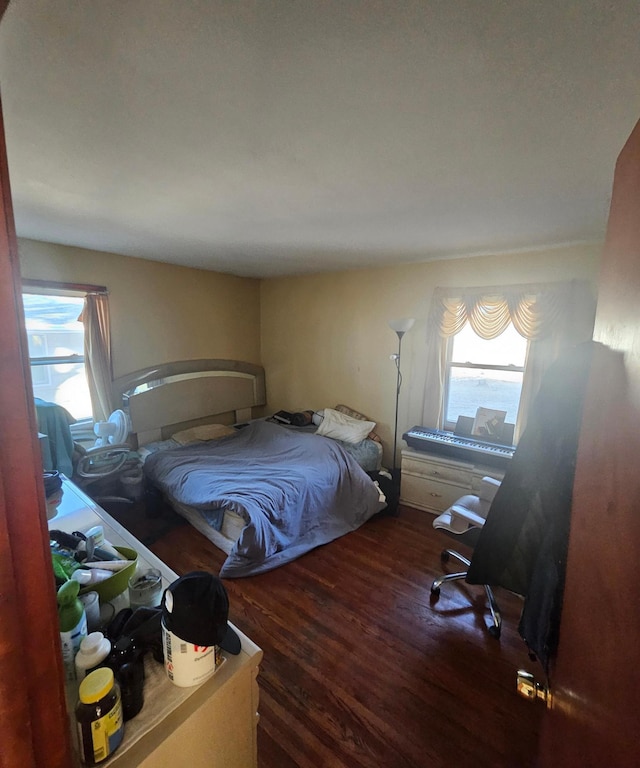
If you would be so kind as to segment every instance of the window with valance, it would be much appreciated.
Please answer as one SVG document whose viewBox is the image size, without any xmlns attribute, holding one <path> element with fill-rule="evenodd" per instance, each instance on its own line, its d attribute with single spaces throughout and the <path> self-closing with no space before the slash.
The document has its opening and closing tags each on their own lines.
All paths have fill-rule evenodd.
<svg viewBox="0 0 640 768">
<path fill-rule="evenodd" d="M 519 408 L 514 436 L 516 440 L 523 431 L 531 405 L 545 371 L 564 349 L 592 338 L 595 302 L 590 285 L 584 281 L 570 281 L 560 283 L 473 287 L 462 288 L 440 287 L 435 289 L 428 326 L 426 383 L 423 402 L 423 425 L 429 427 L 442 428 L 444 424 L 444 398 L 449 340 L 468 325 L 482 339 L 498 339 L 511 324 L 519 334 L 529 342 L 524 371 Z"/>
</svg>

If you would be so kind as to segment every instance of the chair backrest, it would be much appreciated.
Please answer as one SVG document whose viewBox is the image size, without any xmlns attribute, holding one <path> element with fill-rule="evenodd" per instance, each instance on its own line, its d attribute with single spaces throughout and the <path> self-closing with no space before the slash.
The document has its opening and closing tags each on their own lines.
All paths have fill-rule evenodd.
<svg viewBox="0 0 640 768">
<path fill-rule="evenodd" d="M 482 477 L 481 485 L 478 496 L 479 502 L 476 511 L 481 517 L 486 518 L 490 508 L 501 482 L 489 476 Z"/>
</svg>

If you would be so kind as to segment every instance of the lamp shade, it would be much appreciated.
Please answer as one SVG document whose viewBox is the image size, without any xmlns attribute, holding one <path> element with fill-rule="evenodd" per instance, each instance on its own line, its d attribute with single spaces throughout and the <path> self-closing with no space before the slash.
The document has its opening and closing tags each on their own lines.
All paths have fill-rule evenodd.
<svg viewBox="0 0 640 768">
<path fill-rule="evenodd" d="M 402 334 L 406 332 L 411 329 L 415 322 L 415 318 L 402 318 L 389 321 L 388 325 L 391 329 L 397 333 Z"/>
</svg>

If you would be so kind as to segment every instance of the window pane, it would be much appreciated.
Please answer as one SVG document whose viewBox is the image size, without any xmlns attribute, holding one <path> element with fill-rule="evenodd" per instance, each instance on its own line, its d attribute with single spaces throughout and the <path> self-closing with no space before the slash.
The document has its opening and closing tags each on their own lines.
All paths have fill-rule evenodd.
<svg viewBox="0 0 640 768">
<path fill-rule="evenodd" d="M 512 424 L 516 422 L 524 371 L 504 370 L 493 370 L 487 366 L 513 366 L 524 369 L 528 345 L 527 340 L 520 336 L 511 324 L 497 339 L 483 340 L 468 325 L 451 340 L 451 362 L 458 365 L 448 365 L 447 398 L 444 410 L 446 427 L 453 428 L 459 416 L 475 417 L 478 408 L 483 407 L 506 411 L 506 421 Z M 474 369 L 471 365 L 480 366 Z"/>
<path fill-rule="evenodd" d="M 83 355 L 84 327 L 78 318 L 83 308 L 84 299 L 80 297 L 44 295 L 23 293 L 23 300 L 30 357 L 59 356 L 74 354 Z"/>
<path fill-rule="evenodd" d="M 48 402 L 53 402 L 65 408 L 77 420 L 93 417 L 84 363 L 70 365 L 39 365 L 31 367 L 34 396 Z"/>
<path fill-rule="evenodd" d="M 459 415 L 475 417 L 478 406 L 507 411 L 506 422 L 515 423 L 522 386 L 523 372 L 500 371 L 481 369 L 452 368 L 449 383 L 449 394 L 446 412 L 446 421 L 455 424 Z"/>
<path fill-rule="evenodd" d="M 497 339 L 485 340 L 479 337 L 467 323 L 462 331 L 453 338 L 451 361 L 454 362 L 508 366 L 509 365 L 524 367 L 528 341 L 518 334 L 513 325 L 509 325 L 507 329 Z"/>
<path fill-rule="evenodd" d="M 77 321 L 85 303 L 83 297 L 44 295 L 23 293 L 23 300 L 30 357 L 52 357 L 84 354 L 84 325 Z M 84 363 L 31 365 L 33 390 L 35 397 L 64 406 L 75 419 L 92 418 L 92 412 Z"/>
</svg>

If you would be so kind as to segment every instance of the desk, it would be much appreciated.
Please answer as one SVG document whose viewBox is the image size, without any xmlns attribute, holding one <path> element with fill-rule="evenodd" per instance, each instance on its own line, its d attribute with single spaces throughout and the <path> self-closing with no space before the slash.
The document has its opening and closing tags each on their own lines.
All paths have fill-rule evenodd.
<svg viewBox="0 0 640 768">
<path fill-rule="evenodd" d="M 243 648 L 238 656 L 223 654 L 225 661 L 214 676 L 199 686 L 180 688 L 172 684 L 165 675 L 163 666 L 150 659 L 146 659 L 145 702 L 140 714 L 125 724 L 125 735 L 121 745 L 111 758 L 100 765 L 111 768 L 176 768 L 177 764 L 194 768 L 257 768 L 257 733 L 259 693 L 257 679 L 262 650 L 237 629 Z M 49 528 L 70 532 L 76 530 L 84 531 L 95 525 L 103 525 L 106 540 L 113 544 L 131 547 L 138 552 L 139 567 L 154 567 L 161 571 L 164 587 L 179 577 L 113 518 L 69 480 L 64 478 L 62 498 L 54 516 L 48 522 Z M 69 692 L 68 699 L 75 698 L 75 692 Z"/>
</svg>

